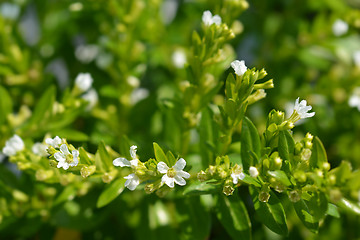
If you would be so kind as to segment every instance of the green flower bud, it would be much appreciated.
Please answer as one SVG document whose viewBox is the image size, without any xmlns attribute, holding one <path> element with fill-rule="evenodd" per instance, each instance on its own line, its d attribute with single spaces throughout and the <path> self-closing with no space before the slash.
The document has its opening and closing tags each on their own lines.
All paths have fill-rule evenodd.
<svg viewBox="0 0 360 240">
<path fill-rule="evenodd" d="M 24 193 L 20 191 L 15 189 L 16 190 L 13 190 L 12 194 L 15 200 L 21 202 L 27 202 L 29 199 L 29 197 Z"/>
<path fill-rule="evenodd" d="M 294 173 L 294 177 L 298 182 L 302 183 L 306 182 L 307 178 L 305 173 L 302 171 L 297 171 Z"/>
<path fill-rule="evenodd" d="M 300 157 L 302 161 L 308 161 L 310 159 L 312 152 L 310 149 L 306 148 L 304 148 L 301 152 Z"/>
<path fill-rule="evenodd" d="M 202 170 L 197 174 L 197 177 L 200 182 L 204 182 L 204 181 L 208 180 L 208 177 L 206 173 Z"/>
<path fill-rule="evenodd" d="M 54 160 L 50 160 L 49 163 L 49 164 L 51 167 L 55 167 L 56 168 L 58 164 L 58 162 Z"/>
<path fill-rule="evenodd" d="M 331 167 L 330 164 L 331 163 L 325 162 L 322 164 L 322 168 L 326 171 L 329 171 Z"/>
<path fill-rule="evenodd" d="M 342 198 L 342 194 L 340 190 L 338 189 L 331 189 L 329 195 L 330 201 L 334 203 L 335 203 L 339 202 Z"/>
<path fill-rule="evenodd" d="M 96 170 L 96 166 L 92 165 L 90 166 L 85 166 L 81 168 L 80 172 L 82 177 L 85 178 L 86 178 L 93 174 Z"/>
<path fill-rule="evenodd" d="M 52 170 L 48 170 L 40 169 L 38 171 L 37 169 L 35 176 L 36 176 L 36 180 L 40 181 L 44 181 L 52 177 L 54 173 Z"/>
<path fill-rule="evenodd" d="M 265 203 L 268 202 L 268 201 L 270 197 L 270 196 L 269 192 L 265 191 L 261 191 L 259 194 L 258 198 L 260 199 L 258 200 Z"/>
<path fill-rule="evenodd" d="M 105 183 L 109 183 L 114 180 L 114 179 L 118 172 L 116 171 L 118 170 L 114 170 L 110 172 L 105 172 L 102 176 L 102 181 Z"/>
</svg>

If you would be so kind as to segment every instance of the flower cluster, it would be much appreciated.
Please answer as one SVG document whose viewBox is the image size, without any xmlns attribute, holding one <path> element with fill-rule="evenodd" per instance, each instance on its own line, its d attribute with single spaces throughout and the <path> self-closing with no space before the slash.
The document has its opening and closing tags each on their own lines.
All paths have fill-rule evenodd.
<svg viewBox="0 0 360 240">
<path fill-rule="evenodd" d="M 5 146 L 2 150 L 3 153 L 8 156 L 15 156 L 18 152 L 23 150 L 25 146 L 23 141 L 19 136 L 15 134 L 15 135 L 8 140 L 6 141 Z"/>
<path fill-rule="evenodd" d="M 218 15 L 214 15 L 214 17 L 210 11 L 205 11 L 202 16 L 202 20 L 205 25 L 207 26 L 211 26 L 212 24 L 216 24 L 218 26 L 220 25 L 222 21 L 220 16 Z"/>
<path fill-rule="evenodd" d="M 49 145 L 48 150 L 49 154 L 53 155 L 53 156 L 57 162 L 58 160 L 57 168 L 62 168 L 65 170 L 69 169 L 69 167 L 74 167 L 78 165 L 79 161 L 79 151 L 77 150 L 71 145 L 68 147 L 66 141 L 57 136 L 55 138 L 51 139 L 52 138 L 48 138 L 44 141 Z M 73 151 L 69 152 L 69 147 Z"/>
<path fill-rule="evenodd" d="M 231 63 L 231 66 L 234 70 L 236 75 L 240 76 L 244 75 L 244 74 L 247 70 L 247 68 L 245 64 L 245 61 L 244 60 L 238 61 L 240 60 L 236 60 Z"/>
<path fill-rule="evenodd" d="M 76 78 L 75 81 L 75 85 L 77 89 L 79 89 L 82 94 L 81 98 L 88 102 L 87 110 L 90 110 L 97 104 L 98 100 L 98 95 L 95 89 L 93 88 L 92 87 L 93 79 L 90 74 L 91 73 L 79 73 Z"/>
</svg>

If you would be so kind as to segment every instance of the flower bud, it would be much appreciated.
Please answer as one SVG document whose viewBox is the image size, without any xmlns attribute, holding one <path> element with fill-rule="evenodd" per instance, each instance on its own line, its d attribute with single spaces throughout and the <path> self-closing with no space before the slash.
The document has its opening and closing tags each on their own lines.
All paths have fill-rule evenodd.
<svg viewBox="0 0 360 240">
<path fill-rule="evenodd" d="M 204 182 L 204 181 L 208 180 L 207 174 L 202 170 L 197 174 L 197 177 L 200 182 Z"/>
<path fill-rule="evenodd" d="M 114 177 L 117 175 L 117 171 L 115 170 L 116 171 L 106 172 L 102 175 L 102 181 L 105 183 L 111 183 L 109 182 L 113 181 Z"/>
<path fill-rule="evenodd" d="M 342 197 L 342 194 L 340 190 L 338 189 L 332 189 L 331 191 L 330 189 L 329 197 L 331 202 L 336 203 L 340 201 Z"/>
<path fill-rule="evenodd" d="M 302 161 L 308 161 L 310 159 L 312 152 L 310 149 L 306 148 L 304 148 L 301 152 L 300 157 Z"/>
<path fill-rule="evenodd" d="M 15 189 L 16 190 L 13 190 L 12 194 L 15 200 L 21 202 L 27 202 L 29 199 L 29 197 L 24 193 L 20 191 Z"/>
<path fill-rule="evenodd" d="M 57 161 L 53 160 L 51 160 L 50 159 L 49 164 L 51 167 L 55 167 L 56 168 L 58 164 Z"/>
<path fill-rule="evenodd" d="M 302 171 L 297 171 L 294 173 L 294 177 L 298 182 L 302 183 L 306 182 L 307 178 L 305 173 Z"/>
<path fill-rule="evenodd" d="M 81 168 L 80 172 L 82 177 L 85 178 L 86 178 L 93 174 L 96 170 L 96 166 L 92 165 L 90 166 L 85 166 Z"/>
<path fill-rule="evenodd" d="M 230 185 L 225 185 L 223 188 L 223 193 L 228 196 L 232 195 L 235 189 Z"/>
<path fill-rule="evenodd" d="M 259 176 L 259 173 L 256 167 L 251 166 L 249 169 L 249 173 L 251 177 L 256 178 Z"/>
<path fill-rule="evenodd" d="M 44 181 L 52 177 L 54 173 L 52 170 L 48 170 L 40 169 L 38 171 L 37 169 L 35 176 L 36 176 L 36 180 L 40 181 Z"/>
<path fill-rule="evenodd" d="M 214 175 L 216 171 L 216 167 L 212 165 L 210 165 L 208 169 L 208 173 L 212 176 Z"/>
<path fill-rule="evenodd" d="M 325 171 L 329 171 L 331 166 L 330 167 L 330 163 L 326 162 L 325 161 L 322 165 L 322 167 Z"/>
<path fill-rule="evenodd" d="M 260 199 L 258 200 L 265 203 L 268 202 L 268 201 L 270 197 L 270 196 L 269 192 L 265 191 L 261 191 L 259 194 L 258 198 Z"/>
</svg>

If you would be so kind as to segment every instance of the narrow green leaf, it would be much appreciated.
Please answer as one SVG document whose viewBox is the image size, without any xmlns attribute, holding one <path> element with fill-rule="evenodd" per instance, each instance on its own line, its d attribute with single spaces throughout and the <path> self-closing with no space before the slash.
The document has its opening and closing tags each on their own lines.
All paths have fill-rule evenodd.
<svg viewBox="0 0 360 240">
<path fill-rule="evenodd" d="M 47 112 L 51 113 L 53 104 L 55 100 L 56 90 L 55 86 L 51 86 L 51 87 L 47 89 L 40 99 L 36 105 L 31 118 L 29 121 L 29 124 L 38 124 L 42 123 L 45 118 Z"/>
<path fill-rule="evenodd" d="M 270 191 L 270 197 L 268 202 L 266 203 L 259 201 L 259 193 L 257 189 L 253 187 L 250 187 L 250 191 L 256 213 L 261 222 L 265 225 L 271 230 L 276 233 L 284 236 L 288 235 L 288 228 L 287 228 L 285 212 L 281 203 L 273 191 Z"/>
<path fill-rule="evenodd" d="M 235 194 L 231 196 L 227 197 L 221 194 L 222 195 L 218 195 L 217 206 L 216 210 L 217 216 L 220 221 L 226 230 L 233 239 L 251 239 L 251 224 L 249 216 L 246 208 L 242 200 Z"/>
<path fill-rule="evenodd" d="M 291 184 L 290 180 L 288 178 L 285 172 L 280 170 L 276 170 L 274 171 L 268 171 L 268 174 L 273 177 L 277 180 L 279 181 L 286 186 L 290 186 Z"/>
<path fill-rule="evenodd" d="M 109 185 L 100 195 L 96 204 L 97 208 L 100 208 L 105 206 L 115 199 L 118 196 L 122 193 L 125 188 L 125 183 L 126 179 L 122 178 L 119 178 L 109 184 Z"/>
<path fill-rule="evenodd" d="M 331 203 L 328 203 L 328 209 L 326 213 L 328 215 L 332 216 L 336 218 L 340 218 L 340 214 L 338 210 L 338 207 L 335 205 Z"/>
<path fill-rule="evenodd" d="M 321 141 L 318 137 L 314 137 L 312 151 L 311 157 L 309 161 L 310 161 L 309 163 L 312 168 L 316 168 L 319 167 L 321 168 L 323 163 L 327 162 L 327 157 L 325 149 Z"/>
<path fill-rule="evenodd" d="M 251 120 L 246 117 L 243 120 L 241 135 L 241 157 L 244 169 L 248 169 L 251 166 L 255 165 L 257 160 L 256 158 L 254 162 L 254 160 L 252 156 L 251 151 L 255 153 L 258 159 L 259 157 L 260 159 L 260 139 L 259 134 L 256 128 L 252 122 L 251 121 Z"/>
<path fill-rule="evenodd" d="M 79 148 L 80 158 L 80 162 L 84 164 L 88 164 L 90 165 L 94 163 L 89 157 L 87 153 L 83 147 L 81 147 Z"/>
<path fill-rule="evenodd" d="M 287 131 L 280 131 L 279 133 L 279 137 L 278 150 L 280 157 L 284 160 L 288 160 L 290 159 L 290 155 L 293 154 L 295 146 L 295 143 L 293 138 L 289 132 Z"/>
<path fill-rule="evenodd" d="M 342 198 L 339 203 L 337 203 L 338 206 L 346 210 L 356 214 L 360 215 L 360 204 L 358 203 L 354 203 L 347 199 L 343 198 Z"/>
<path fill-rule="evenodd" d="M 11 97 L 8 92 L 4 87 L 0 85 L 0 125 L 4 123 L 6 121 L 7 115 L 11 113 L 12 111 L 13 106 L 12 105 L 12 101 Z"/>
<path fill-rule="evenodd" d="M 319 225 L 319 222 L 315 219 L 313 215 L 311 215 L 310 210 L 305 200 L 301 199 L 300 200 L 294 203 L 293 204 L 293 205 L 298 216 L 305 226 L 311 231 L 315 233 L 317 233 Z"/>
<path fill-rule="evenodd" d="M 200 182 L 198 181 L 193 183 L 184 189 L 183 194 L 186 195 L 198 195 L 211 194 L 220 193 L 222 189 L 222 187 L 220 184 L 216 184 L 209 182 Z"/>
<path fill-rule="evenodd" d="M 130 146 L 131 148 L 130 142 L 127 136 L 125 135 L 123 135 L 120 142 L 120 154 L 126 158 L 127 159 L 131 159 L 130 150 Z"/>
<path fill-rule="evenodd" d="M 113 158 L 112 160 L 110 156 L 110 155 L 106 149 L 105 143 L 103 141 L 99 144 L 97 154 L 98 152 L 103 166 L 107 172 L 111 167 Z"/>
<path fill-rule="evenodd" d="M 167 158 L 169 162 L 169 167 L 174 166 L 176 162 L 176 158 L 174 156 L 171 152 L 172 151 L 168 151 L 166 155 Z"/>
<path fill-rule="evenodd" d="M 154 142 L 153 145 L 154 149 L 155 157 L 158 162 L 162 162 L 161 161 L 166 163 L 170 168 L 172 165 L 171 166 L 164 152 L 158 144 Z"/>
<path fill-rule="evenodd" d="M 66 187 L 65 187 L 63 191 L 61 193 L 56 199 L 54 203 L 54 205 L 57 205 L 63 202 L 72 200 L 76 195 L 76 190 L 74 186 L 70 185 Z"/>
</svg>

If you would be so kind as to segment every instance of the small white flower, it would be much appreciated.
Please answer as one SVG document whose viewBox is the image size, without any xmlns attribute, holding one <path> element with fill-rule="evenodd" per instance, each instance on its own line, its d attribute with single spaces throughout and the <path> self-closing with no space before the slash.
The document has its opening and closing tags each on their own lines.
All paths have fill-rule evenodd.
<svg viewBox="0 0 360 240">
<path fill-rule="evenodd" d="M 353 53 L 353 58 L 354 62 L 357 67 L 360 67 L 360 50 L 358 50 Z"/>
<path fill-rule="evenodd" d="M 137 88 L 133 90 L 130 96 L 130 102 L 133 106 L 134 105 L 144 99 L 148 97 L 149 95 L 149 90 L 145 88 Z"/>
<path fill-rule="evenodd" d="M 70 166 L 73 167 L 78 165 L 79 161 L 78 156 L 79 158 L 79 151 L 75 150 L 72 151 L 72 153 L 70 153 L 68 148 L 66 144 L 62 144 L 60 147 L 60 152 L 56 152 L 54 155 L 54 157 L 58 162 L 57 168 L 61 168 L 61 167 L 65 170 L 67 170 Z"/>
<path fill-rule="evenodd" d="M 206 12 L 205 10 L 202 16 L 202 19 L 203 23 L 207 26 L 209 26 L 213 24 L 216 24 L 218 26 L 220 25 L 222 21 L 220 16 L 219 15 L 215 15 L 213 16 L 211 12 L 207 10 Z"/>
<path fill-rule="evenodd" d="M 52 139 L 51 138 L 47 138 L 45 141 L 46 144 L 50 145 L 55 148 L 59 148 L 60 145 L 62 141 L 60 137 L 57 136 Z"/>
<path fill-rule="evenodd" d="M 186 65 L 187 59 L 185 53 L 183 50 L 177 49 L 177 50 L 173 52 L 172 57 L 172 61 L 175 67 L 180 69 L 183 68 L 184 68 L 185 63 Z"/>
<path fill-rule="evenodd" d="M 299 115 L 300 119 L 304 119 L 306 118 L 313 117 L 315 114 L 315 112 L 312 112 L 308 113 L 312 108 L 312 106 L 307 106 L 307 104 L 306 100 L 302 100 L 299 104 L 299 98 L 297 98 L 295 102 L 294 111 Z"/>
<path fill-rule="evenodd" d="M 88 73 L 79 73 L 75 80 L 75 84 L 78 88 L 84 92 L 88 91 L 91 87 L 93 82 L 93 80 L 90 74 Z"/>
<path fill-rule="evenodd" d="M 36 142 L 32 147 L 32 152 L 37 155 L 40 156 L 45 157 L 49 155 L 46 150 L 47 150 L 48 146 L 42 143 L 38 142 Z"/>
<path fill-rule="evenodd" d="M 8 156 L 12 156 L 16 155 L 16 153 L 24 149 L 25 146 L 23 141 L 19 136 L 15 134 L 15 135 L 8 140 L 7 140 L 3 149 L 2 150 L 3 153 Z"/>
<path fill-rule="evenodd" d="M 249 173 L 251 177 L 256 178 L 259 176 L 259 173 L 256 167 L 251 166 L 249 169 Z"/>
<path fill-rule="evenodd" d="M 80 97 L 88 102 L 88 105 L 86 109 L 89 111 L 90 110 L 97 104 L 98 100 L 98 95 L 95 89 L 91 88 L 93 89 L 91 89 Z"/>
<path fill-rule="evenodd" d="M 20 8 L 19 5 L 5 2 L 0 5 L 0 15 L 5 19 L 9 19 L 14 20 L 18 18 L 20 12 Z"/>
<path fill-rule="evenodd" d="M 75 51 L 75 55 L 78 60 L 83 63 L 89 63 L 94 60 L 99 53 L 99 48 L 97 45 L 91 44 L 89 45 L 83 45 L 77 46 Z"/>
<path fill-rule="evenodd" d="M 350 107 L 356 107 L 360 112 L 360 87 L 356 87 L 353 91 L 352 94 L 349 99 L 348 103 Z"/>
<path fill-rule="evenodd" d="M 125 187 L 126 187 L 130 190 L 132 191 L 135 190 L 136 187 L 140 184 L 140 180 L 138 176 L 136 174 L 132 173 L 127 176 L 123 178 L 127 179 L 125 183 Z"/>
<path fill-rule="evenodd" d="M 243 168 L 241 166 L 237 165 L 232 169 L 232 171 L 231 176 L 233 180 L 234 185 L 235 184 L 238 184 L 238 180 L 243 180 L 245 178 L 245 174 L 243 172 Z"/>
<path fill-rule="evenodd" d="M 338 19 L 333 23 L 332 28 L 333 34 L 336 36 L 340 36 L 346 34 L 348 30 L 348 24 L 344 21 L 340 19 Z"/>
<path fill-rule="evenodd" d="M 246 68 L 245 62 L 244 60 L 238 61 L 240 60 L 236 60 L 231 63 L 231 67 L 234 69 L 236 75 L 241 76 L 247 71 L 247 66 Z"/>
<path fill-rule="evenodd" d="M 181 186 L 182 186 L 186 185 L 186 181 L 183 179 L 186 178 L 186 179 L 190 178 L 190 174 L 187 172 L 183 171 L 186 165 L 186 161 L 182 158 L 180 158 L 175 164 L 172 168 L 170 168 L 163 162 L 159 162 L 157 165 L 157 169 L 160 173 L 164 174 L 162 177 L 161 182 L 164 183 L 170 187 L 173 188 L 175 183 Z"/>
<path fill-rule="evenodd" d="M 130 153 L 132 160 L 130 160 L 130 161 L 125 158 L 121 157 L 114 160 L 113 159 L 113 164 L 114 166 L 127 167 L 136 168 L 138 165 L 138 161 L 139 161 L 136 155 L 137 146 L 134 145 L 130 147 Z"/>
</svg>

